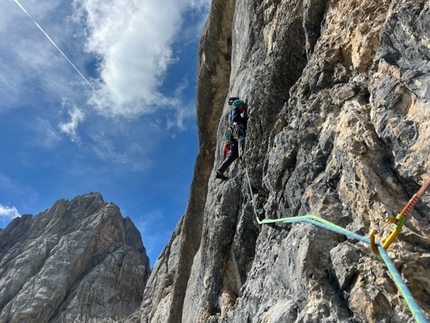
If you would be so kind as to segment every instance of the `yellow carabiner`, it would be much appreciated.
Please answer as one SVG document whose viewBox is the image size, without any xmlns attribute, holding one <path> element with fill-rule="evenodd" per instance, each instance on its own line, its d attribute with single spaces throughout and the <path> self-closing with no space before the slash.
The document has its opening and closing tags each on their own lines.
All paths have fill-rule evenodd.
<svg viewBox="0 0 430 323">
<path fill-rule="evenodd" d="M 389 218 L 384 221 L 388 223 L 392 223 L 396 224 L 396 226 L 393 230 L 389 236 L 384 242 L 382 246 L 386 251 L 392 243 L 394 241 L 401 231 L 405 222 L 405 218 L 402 214 L 398 214 L 395 218 Z M 381 255 L 380 254 L 376 245 L 375 238 L 376 233 L 377 235 L 377 230 L 372 230 L 369 237 L 370 241 L 370 246 L 373 253 L 377 255 Z"/>
<path fill-rule="evenodd" d="M 370 234 L 369 239 L 370 237 L 370 246 L 373 253 L 377 255 L 380 255 L 380 253 L 376 245 L 375 240 L 375 236 L 377 233 L 377 231 L 373 229 Z"/>
<path fill-rule="evenodd" d="M 396 227 L 393 230 L 389 236 L 384 242 L 382 245 L 382 246 L 386 251 L 401 231 L 405 222 L 405 218 L 402 214 L 398 214 L 395 219 L 387 219 L 386 222 L 388 222 L 397 223 Z"/>
</svg>

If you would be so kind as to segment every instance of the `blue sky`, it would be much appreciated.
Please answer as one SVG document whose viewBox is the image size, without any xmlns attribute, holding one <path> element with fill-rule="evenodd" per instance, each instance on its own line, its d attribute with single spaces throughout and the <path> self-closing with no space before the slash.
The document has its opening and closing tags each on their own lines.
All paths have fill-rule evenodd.
<svg viewBox="0 0 430 323">
<path fill-rule="evenodd" d="M 26 214 L 38 215 L 59 199 L 71 199 L 78 195 L 96 191 L 102 194 L 106 202 L 112 202 L 120 207 L 123 216 L 129 216 L 141 232 L 144 245 L 153 265 L 185 210 L 198 147 L 197 129 L 195 118 L 196 78 L 198 45 L 211 0 L 75 0 L 69 1 L 5 0 L 0 3 L 0 163 L 0 228 L 5 227 L 14 217 Z"/>
</svg>

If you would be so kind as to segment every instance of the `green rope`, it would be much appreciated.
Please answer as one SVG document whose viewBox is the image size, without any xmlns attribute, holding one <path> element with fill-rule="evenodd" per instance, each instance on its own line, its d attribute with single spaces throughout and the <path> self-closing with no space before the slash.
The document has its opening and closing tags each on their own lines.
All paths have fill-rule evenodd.
<svg viewBox="0 0 430 323">
<path fill-rule="evenodd" d="M 245 169 L 255 218 L 258 224 L 287 223 L 291 223 L 306 222 L 346 236 L 356 240 L 361 241 L 370 245 L 371 243 L 369 238 L 350 231 L 322 218 L 313 215 L 309 215 L 276 219 L 268 219 L 260 220 L 258 214 L 253 193 L 247 166 L 245 163 Z M 427 321 L 421 310 L 405 283 L 402 279 L 400 274 L 396 268 L 393 262 L 389 257 L 386 251 L 380 244 L 375 244 L 392 277 L 398 289 L 402 295 L 416 322 L 419 323 L 427 323 Z"/>
<path fill-rule="evenodd" d="M 262 224 L 261 223 L 259 219 L 257 210 L 254 197 L 252 188 L 250 179 L 246 162 L 245 163 L 245 170 L 247 178 L 248 186 L 250 191 L 251 199 L 253 207 L 254 215 L 256 220 L 258 224 Z"/>
</svg>

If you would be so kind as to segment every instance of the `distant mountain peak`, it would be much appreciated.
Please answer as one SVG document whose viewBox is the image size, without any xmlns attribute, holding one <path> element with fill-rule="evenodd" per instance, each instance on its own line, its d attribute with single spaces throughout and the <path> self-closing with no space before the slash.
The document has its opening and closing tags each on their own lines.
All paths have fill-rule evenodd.
<svg viewBox="0 0 430 323">
<path fill-rule="evenodd" d="M 0 322 L 69 322 L 99 320 L 129 315 L 138 308 L 142 300 L 143 290 L 150 271 L 145 249 L 142 244 L 140 234 L 130 220 L 122 217 L 118 207 L 112 203 L 105 203 L 100 193 L 94 192 L 75 197 L 72 201 L 60 200 L 54 203 L 50 208 L 34 217 L 30 215 L 16 219 L 0 233 L 1 252 L 0 256 Z"/>
</svg>

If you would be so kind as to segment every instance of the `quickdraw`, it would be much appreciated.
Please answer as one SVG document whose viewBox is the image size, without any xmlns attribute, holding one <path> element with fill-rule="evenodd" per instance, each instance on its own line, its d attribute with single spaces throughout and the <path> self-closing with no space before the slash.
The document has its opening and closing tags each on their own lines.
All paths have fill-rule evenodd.
<svg viewBox="0 0 430 323">
<path fill-rule="evenodd" d="M 398 215 L 394 218 L 389 218 L 384 221 L 387 223 L 392 223 L 396 225 L 387 239 L 383 243 L 381 247 L 387 250 L 400 233 L 404 225 L 406 218 L 410 213 L 417 203 L 430 187 L 430 176 L 428 176 L 418 191 L 413 196 Z M 380 254 L 376 245 L 375 240 L 376 230 L 372 230 L 370 234 L 370 244 L 372 252 L 378 255 Z"/>
</svg>

